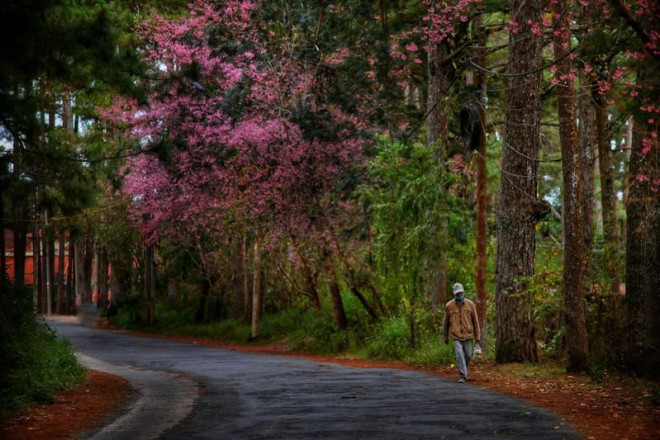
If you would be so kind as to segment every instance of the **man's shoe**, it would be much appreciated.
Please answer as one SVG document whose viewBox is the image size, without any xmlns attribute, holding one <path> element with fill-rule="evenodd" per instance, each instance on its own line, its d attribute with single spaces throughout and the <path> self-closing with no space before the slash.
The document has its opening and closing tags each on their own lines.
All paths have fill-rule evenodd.
<svg viewBox="0 0 660 440">
<path fill-rule="evenodd" d="M 462 377 L 458 380 L 458 383 L 464 383 L 466 382 L 466 378 Z"/>
</svg>

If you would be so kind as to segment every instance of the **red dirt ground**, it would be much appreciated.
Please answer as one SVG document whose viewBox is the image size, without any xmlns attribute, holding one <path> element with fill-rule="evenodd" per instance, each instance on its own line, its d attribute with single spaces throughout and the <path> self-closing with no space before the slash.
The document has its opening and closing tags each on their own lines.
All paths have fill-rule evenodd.
<svg viewBox="0 0 660 440">
<path fill-rule="evenodd" d="M 537 406 L 546 408 L 562 416 L 566 422 L 570 423 L 588 440 L 656 440 L 660 438 L 660 406 L 653 406 L 644 396 L 646 390 L 643 382 L 625 378 L 604 386 L 591 384 L 588 377 L 563 373 L 539 374 L 518 372 L 515 365 L 498 365 L 482 362 L 471 367 L 470 384 L 514 396 Z M 70 392 L 62 393 L 54 405 L 41 405 L 31 408 L 24 414 L 4 424 L 0 429 L 0 437 L 4 439 L 31 439 L 38 440 L 75 438 L 77 433 L 96 425 L 102 424 L 105 415 L 112 412 L 125 396 L 128 386 L 123 379 L 97 372 L 90 372 L 87 382 Z M 161 338 L 228 349 L 292 356 L 362 368 L 378 368 L 382 367 L 422 371 L 456 380 L 457 375 L 453 368 L 424 368 L 390 362 L 368 361 L 348 358 L 315 356 L 291 352 L 279 345 L 261 346 L 239 346 L 218 341 L 198 338 L 156 335 L 134 332 L 137 336 Z"/>
<path fill-rule="evenodd" d="M 0 425 L 0 438 L 7 440 L 52 440 L 77 438 L 79 433 L 96 426 L 102 426 L 107 417 L 120 405 L 125 398 L 130 387 L 127 381 L 120 377 L 102 372 L 88 370 L 86 380 L 71 390 L 59 393 L 54 404 L 44 404 L 32 406 L 22 413 Z"/>
</svg>

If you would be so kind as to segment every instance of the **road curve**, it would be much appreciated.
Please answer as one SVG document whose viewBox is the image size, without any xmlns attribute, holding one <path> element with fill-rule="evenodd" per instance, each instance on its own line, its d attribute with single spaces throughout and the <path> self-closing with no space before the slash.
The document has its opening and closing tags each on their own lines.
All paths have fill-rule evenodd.
<svg viewBox="0 0 660 440">
<path fill-rule="evenodd" d="M 141 438 L 178 439 L 415 439 L 580 439 L 579 435 L 557 415 L 507 396 L 423 373 L 382 368 L 360 369 L 290 357 L 239 352 L 157 339 L 141 338 L 122 333 L 51 321 L 49 325 L 71 342 L 76 352 L 117 369 L 153 372 L 173 379 L 164 382 L 180 387 L 177 378 L 201 383 L 201 394 L 194 401 L 191 412 L 185 419 L 155 433 L 145 433 L 149 422 L 142 421 L 136 425 L 126 419 L 101 430 L 107 435 L 123 427 Z M 150 405 L 158 405 L 166 401 L 184 407 L 191 402 L 191 393 L 184 399 L 171 385 L 159 385 L 167 388 L 160 397 L 152 398 Z M 153 424 L 161 423 L 163 417 L 154 417 Z"/>
<path fill-rule="evenodd" d="M 119 416 L 113 421 L 99 430 L 83 434 L 82 437 L 91 440 L 143 440 L 156 439 L 165 432 L 178 424 L 189 415 L 199 394 L 198 384 L 191 378 L 175 374 L 149 370 L 140 370 L 124 366 L 111 365 L 96 359 L 78 353 L 77 357 L 88 368 L 121 376 L 129 381 L 133 390 L 133 395 Z"/>
</svg>

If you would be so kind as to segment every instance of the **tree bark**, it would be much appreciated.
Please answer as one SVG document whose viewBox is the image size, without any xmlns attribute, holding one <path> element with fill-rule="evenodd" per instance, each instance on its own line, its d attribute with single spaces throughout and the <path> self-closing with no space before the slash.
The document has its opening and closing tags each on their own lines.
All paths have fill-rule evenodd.
<svg viewBox="0 0 660 440">
<path fill-rule="evenodd" d="M 4 281 L 7 277 L 6 249 L 5 234 L 4 207 L 4 185 L 2 181 L 4 176 L 0 174 L 0 281 Z M 5 173 L 4 170 L 0 168 L 0 173 Z M 0 163 L 0 166 L 4 167 L 4 165 Z"/>
<path fill-rule="evenodd" d="M 64 283 L 65 259 L 66 233 L 63 228 L 60 234 L 59 242 L 58 259 L 59 264 L 57 268 L 57 302 L 56 313 L 61 314 L 65 313 L 65 303 L 64 305 L 65 287 Z"/>
<path fill-rule="evenodd" d="M 606 252 L 611 253 L 616 252 L 618 248 L 616 204 L 615 192 L 610 143 L 610 137 L 607 129 L 608 121 L 608 114 L 605 101 L 601 97 L 596 94 L 595 97 L 596 104 L 595 108 L 597 137 L 598 143 L 601 198 L 603 232 L 605 240 L 604 245 Z M 609 274 L 612 279 L 611 292 L 618 292 L 619 275 L 617 265 L 615 264 L 609 264 Z"/>
<path fill-rule="evenodd" d="M 14 259 L 14 280 L 17 285 L 24 285 L 25 281 L 25 267 L 27 247 L 28 215 L 28 202 L 29 198 L 26 193 L 25 196 L 18 199 L 14 197 L 12 201 L 13 231 Z M 21 174 L 23 171 L 23 147 L 22 143 L 15 139 L 13 143 L 14 161 L 14 167 L 13 171 L 14 177 L 20 181 L 22 179 Z M 21 191 L 27 192 L 27 190 L 21 189 Z"/>
<path fill-rule="evenodd" d="M 145 317 L 145 323 L 151 326 L 154 322 L 154 316 L 155 285 L 156 281 L 155 278 L 154 255 L 154 247 L 150 245 L 146 245 L 144 252 L 144 296 L 146 304 Z"/>
<path fill-rule="evenodd" d="M 435 148 L 439 162 L 444 165 L 444 153 L 447 142 L 448 124 L 446 97 L 451 86 L 447 66 L 443 64 L 443 60 L 447 55 L 448 50 L 445 42 L 438 44 L 432 44 L 428 52 L 428 62 L 427 125 L 427 141 L 430 147 Z M 447 290 L 447 278 L 448 252 L 446 244 L 447 240 L 443 240 L 440 252 L 440 263 L 436 272 L 430 274 L 430 278 L 435 281 L 436 286 L 432 286 L 432 291 L 436 292 L 439 299 L 434 301 L 442 303 L 450 296 Z M 447 216 L 443 216 L 443 219 L 438 226 L 440 236 L 444 238 L 448 236 L 448 223 Z"/>
<path fill-rule="evenodd" d="M 98 254 L 99 261 L 98 268 L 97 277 L 98 295 L 98 307 L 106 310 L 108 303 L 108 295 L 109 279 L 108 272 L 109 268 L 107 255 L 105 251 L 101 250 Z"/>
<path fill-rule="evenodd" d="M 28 201 L 21 201 L 18 206 L 13 208 L 14 227 L 13 234 L 14 256 L 14 280 L 17 285 L 24 285 L 25 281 L 25 269 L 27 238 L 27 215 L 28 211 L 26 205 Z"/>
<path fill-rule="evenodd" d="M 540 138 L 540 116 L 541 58 L 542 38 L 531 32 L 530 23 L 541 23 L 541 6 L 537 0 L 510 0 L 510 10 L 517 13 L 512 19 L 517 23 L 518 32 L 509 31 L 510 52 L 508 65 L 506 115 L 502 164 L 502 176 L 497 215 L 496 296 L 496 362 L 538 361 L 534 324 L 531 313 L 531 295 L 527 290 L 529 279 L 534 275 L 535 241 L 535 225 L 534 214 L 537 203 L 537 156 Z"/>
<path fill-rule="evenodd" d="M 45 294 L 46 307 L 44 311 L 48 315 L 52 315 L 52 273 L 51 258 L 52 254 L 51 249 L 51 238 L 48 229 L 48 211 L 45 209 L 44 214 L 43 243 L 43 266 L 44 282 L 43 286 Z"/>
<path fill-rule="evenodd" d="M 475 158 L 477 172 L 476 179 L 476 250 L 475 278 L 476 284 L 476 297 L 475 301 L 480 327 L 480 346 L 484 355 L 486 352 L 486 336 L 487 332 L 486 321 L 488 295 L 487 288 L 487 248 L 488 242 L 487 219 L 487 185 L 486 140 L 487 114 L 485 110 L 487 103 L 486 72 L 479 72 L 479 94 L 480 134 L 479 153 Z M 486 33 L 482 26 L 481 14 L 475 18 L 476 35 L 479 47 L 486 48 L 487 38 Z M 482 66 L 486 65 L 485 50 L 480 50 L 477 56 L 478 64 Z"/>
<path fill-rule="evenodd" d="M 72 234 L 70 232 L 69 237 L 68 264 L 66 288 L 66 302 L 65 313 L 72 314 L 74 310 L 76 291 L 76 285 L 77 287 L 75 271 L 76 261 L 75 241 Z"/>
<path fill-rule="evenodd" d="M 248 241 L 247 233 L 244 233 L 242 239 L 241 254 L 242 268 L 242 272 L 243 304 L 243 313 L 246 322 L 250 322 L 251 316 L 251 292 L 249 286 L 249 279 L 248 260 L 249 256 L 247 240 Z"/>
<path fill-rule="evenodd" d="M 307 262 L 303 260 L 303 270 L 305 278 L 305 283 L 307 296 L 312 300 L 312 305 L 316 310 L 320 310 L 321 304 L 320 297 L 318 291 L 318 272 L 311 268 Z"/>
<path fill-rule="evenodd" d="M 74 255 L 75 253 L 75 286 L 76 300 L 75 304 L 76 306 L 84 304 L 86 300 L 86 278 L 87 273 L 85 270 L 84 241 L 82 236 L 78 235 L 75 238 Z"/>
<path fill-rule="evenodd" d="M 660 146 L 657 138 L 652 138 L 651 133 L 657 130 L 657 122 L 649 122 L 649 115 L 637 114 L 635 120 L 632 148 L 628 173 L 629 193 L 626 210 L 628 219 L 627 230 L 626 275 L 626 323 L 627 335 L 626 360 L 630 369 L 637 374 L 658 377 L 660 373 L 660 294 L 660 195 L 657 191 L 658 185 L 652 179 L 660 179 Z M 650 57 L 638 64 L 638 84 L 647 90 L 660 91 L 660 80 L 658 76 L 660 65 L 657 58 Z"/>
<path fill-rule="evenodd" d="M 347 329 L 347 320 L 344 308 L 337 276 L 333 268 L 331 267 L 328 273 L 330 278 L 330 283 L 329 287 L 333 313 L 338 330 L 342 331 Z"/>
<path fill-rule="evenodd" d="M 231 251 L 233 255 L 232 262 L 232 273 L 231 277 L 234 307 L 233 312 L 233 317 L 244 317 L 245 303 L 243 287 L 243 257 L 242 253 L 243 241 L 243 236 L 235 236 L 231 242 L 232 247 Z M 168 283 L 172 286 L 172 281 Z"/>
<path fill-rule="evenodd" d="M 578 118 L 579 122 L 578 141 L 581 158 L 581 176 L 580 183 L 582 190 L 582 195 L 583 231 L 585 252 L 588 257 L 593 247 L 593 219 L 594 211 L 593 207 L 594 189 L 594 169 L 595 159 L 594 148 L 596 148 L 596 139 L 594 131 L 595 117 L 595 112 L 594 105 L 589 95 L 582 93 L 578 100 Z M 584 75 L 581 75 L 580 85 L 585 85 Z"/>
<path fill-rule="evenodd" d="M 43 291 L 42 287 L 43 285 L 42 262 L 41 252 L 42 246 L 42 239 L 39 228 L 39 215 L 36 211 L 34 217 L 32 246 L 33 260 L 33 287 L 34 303 L 38 313 L 43 313 Z"/>
<path fill-rule="evenodd" d="M 571 62 L 567 56 L 570 49 L 570 23 L 566 0 L 559 0 L 551 4 L 553 11 L 558 18 L 553 35 L 553 46 L 556 65 L 558 114 L 559 118 L 559 130 L 562 156 L 563 240 L 564 244 L 563 255 L 563 280 L 565 336 L 567 352 L 567 371 L 587 371 L 588 363 L 588 343 L 585 320 L 583 288 L 585 266 L 584 245 L 584 231 L 582 211 L 583 200 L 581 190 L 581 159 L 578 141 L 575 110 L 575 92 L 573 84 Z"/>
<path fill-rule="evenodd" d="M 253 276 L 252 297 L 253 301 L 252 306 L 252 315 L 251 338 L 255 339 L 259 337 L 259 326 L 261 317 L 262 299 L 262 284 L 261 280 L 262 268 L 262 261 L 261 248 L 259 240 L 256 236 L 254 242 L 253 269 Z"/>
<path fill-rule="evenodd" d="M 93 240 L 89 236 L 85 236 L 83 241 L 84 245 L 84 250 L 83 254 L 84 258 L 84 269 L 85 273 L 84 280 L 84 289 L 85 303 L 92 302 L 92 298 L 93 260 L 94 255 L 93 244 Z"/>
<path fill-rule="evenodd" d="M 626 134 L 625 139 L 625 153 L 626 163 L 630 162 L 633 138 L 633 133 L 634 121 L 631 117 L 627 122 Z M 627 250 L 627 216 L 625 216 L 623 221 L 622 230 L 622 248 Z M 623 204 L 626 208 L 629 196 L 629 191 L 627 179 L 623 179 Z"/>
</svg>

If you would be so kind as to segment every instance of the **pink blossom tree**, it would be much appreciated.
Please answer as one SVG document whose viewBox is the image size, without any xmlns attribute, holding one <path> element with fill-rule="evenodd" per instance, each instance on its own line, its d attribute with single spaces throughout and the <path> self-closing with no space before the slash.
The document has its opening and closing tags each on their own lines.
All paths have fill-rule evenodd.
<svg viewBox="0 0 660 440">
<path fill-rule="evenodd" d="M 151 67 L 150 78 L 144 82 L 149 94 L 146 105 L 121 99 L 103 115 L 108 119 L 125 127 L 144 153 L 127 163 L 124 190 L 134 201 L 133 215 L 147 242 L 154 243 L 163 238 L 176 243 L 193 243 L 198 250 L 202 272 L 210 279 L 217 263 L 209 254 L 217 251 L 224 237 L 236 231 L 251 231 L 259 242 L 268 246 L 293 236 L 310 236 L 330 244 L 328 224 L 345 209 L 337 202 L 336 187 L 361 162 L 362 140 L 357 135 L 358 122 L 336 108 L 319 103 L 313 94 L 314 76 L 278 51 L 278 46 L 266 41 L 273 36 L 260 18 L 257 3 L 250 1 L 212 2 L 201 0 L 190 5 L 189 14 L 172 21 L 156 15 L 140 27 L 145 57 Z"/>
</svg>

